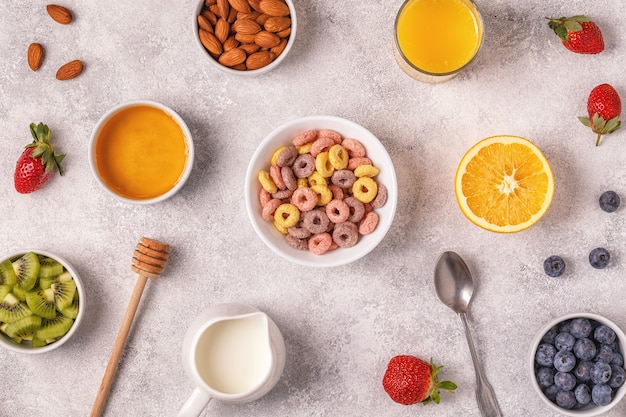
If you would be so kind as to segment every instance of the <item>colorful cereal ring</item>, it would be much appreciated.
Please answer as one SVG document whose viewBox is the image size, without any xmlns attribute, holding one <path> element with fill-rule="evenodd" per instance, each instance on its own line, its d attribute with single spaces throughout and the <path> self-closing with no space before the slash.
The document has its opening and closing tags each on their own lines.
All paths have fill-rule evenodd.
<svg viewBox="0 0 626 417">
<path fill-rule="evenodd" d="M 300 212 L 297 207 L 292 204 L 288 203 L 283 203 L 275 210 L 274 217 L 274 221 L 277 225 L 282 227 L 286 229 L 297 224 L 300 219 Z"/>
<path fill-rule="evenodd" d="M 353 196 L 363 203 L 369 203 L 376 197 L 377 193 L 377 184 L 372 178 L 368 177 L 361 177 L 356 180 L 352 187 Z"/>
</svg>

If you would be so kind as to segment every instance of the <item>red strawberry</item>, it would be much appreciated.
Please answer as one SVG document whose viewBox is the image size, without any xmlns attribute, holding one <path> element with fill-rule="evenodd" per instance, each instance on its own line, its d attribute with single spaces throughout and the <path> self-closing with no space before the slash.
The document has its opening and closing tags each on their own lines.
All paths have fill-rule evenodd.
<svg viewBox="0 0 626 417">
<path fill-rule="evenodd" d="M 451 392 L 457 388 L 456 384 L 450 381 L 439 382 L 437 374 L 444 366 L 435 366 L 431 360 L 429 364 L 416 356 L 400 355 L 392 358 L 389 363 L 383 379 L 383 387 L 393 401 L 406 405 L 410 405 L 420 402 L 425 405 L 431 402 L 439 404 L 440 400 L 439 388 Z"/>
<path fill-rule="evenodd" d="M 14 182 L 15 188 L 18 192 L 23 194 L 30 193 L 37 190 L 47 183 L 52 175 L 55 165 L 58 169 L 61 176 L 64 172 L 61 163 L 65 155 L 56 155 L 50 143 L 50 132 L 48 127 L 42 123 L 37 124 L 31 123 L 30 128 L 34 141 L 26 146 L 17 162 L 14 177 Z"/>
<path fill-rule="evenodd" d="M 602 135 L 611 133 L 619 129 L 621 124 L 619 117 L 621 113 L 621 101 L 619 96 L 615 89 L 609 84 L 602 84 L 595 87 L 590 93 L 588 98 L 587 107 L 589 117 L 579 117 L 579 120 L 586 126 L 590 127 L 597 135 L 596 146 L 598 146 Z"/>
<path fill-rule="evenodd" d="M 604 42 L 600 28 L 586 16 L 579 15 L 568 18 L 564 17 L 556 19 L 550 19 L 549 26 L 561 39 L 564 46 L 571 51 L 581 54 L 596 54 L 604 51 Z"/>
</svg>

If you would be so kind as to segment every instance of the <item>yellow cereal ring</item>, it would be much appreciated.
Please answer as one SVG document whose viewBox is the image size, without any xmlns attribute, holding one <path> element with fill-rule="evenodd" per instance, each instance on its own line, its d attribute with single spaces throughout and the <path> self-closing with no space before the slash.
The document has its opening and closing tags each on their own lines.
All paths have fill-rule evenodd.
<svg viewBox="0 0 626 417">
<path fill-rule="evenodd" d="M 310 186 L 315 186 L 320 185 L 327 186 L 327 183 L 326 178 L 323 177 L 319 172 L 315 171 L 308 178 L 309 187 Z"/>
<path fill-rule="evenodd" d="M 297 188 L 309 187 L 309 182 L 307 178 L 298 178 L 297 181 Z"/>
<path fill-rule="evenodd" d="M 270 161 L 271 165 L 277 165 L 277 163 L 279 156 L 286 147 L 287 146 L 282 146 L 276 150 L 272 156 Z"/>
<path fill-rule="evenodd" d="M 322 152 L 317 155 L 315 162 L 316 170 L 322 177 L 327 178 L 331 177 L 334 171 L 334 168 L 330 161 L 328 152 Z"/>
<path fill-rule="evenodd" d="M 312 142 L 310 142 L 300 146 L 296 146 L 296 148 L 299 155 L 303 154 L 310 153 L 311 145 L 312 147 Z"/>
<path fill-rule="evenodd" d="M 353 195 L 355 198 L 363 203 L 369 203 L 376 197 L 377 193 L 377 184 L 372 178 L 368 177 L 360 177 L 354 182 L 352 189 Z"/>
<path fill-rule="evenodd" d="M 372 178 L 378 175 L 380 171 L 380 169 L 372 165 L 368 164 L 366 165 L 361 165 L 355 168 L 354 173 L 356 177 L 372 177 Z"/>
<path fill-rule="evenodd" d="M 336 144 L 331 147 L 328 153 L 330 162 L 335 169 L 340 170 L 344 169 L 348 166 L 349 155 L 347 150 L 343 146 Z"/>
<path fill-rule="evenodd" d="M 273 180 L 272 179 L 268 171 L 264 170 L 261 170 L 258 175 L 258 179 L 262 187 L 271 194 L 277 192 L 277 187 Z"/>
<path fill-rule="evenodd" d="M 289 203 L 284 203 L 279 206 L 275 211 L 274 216 L 274 223 L 279 226 L 284 228 L 288 228 L 296 225 L 300 219 L 300 212 L 297 207 Z"/>
<path fill-rule="evenodd" d="M 332 200 L 333 196 L 332 191 L 325 185 L 315 185 L 310 187 L 318 196 L 318 201 L 317 206 L 324 206 Z"/>
<path fill-rule="evenodd" d="M 273 224 L 276 229 L 281 233 L 284 235 L 288 235 L 288 228 L 286 228 L 276 223 L 276 221 L 274 221 Z"/>
</svg>

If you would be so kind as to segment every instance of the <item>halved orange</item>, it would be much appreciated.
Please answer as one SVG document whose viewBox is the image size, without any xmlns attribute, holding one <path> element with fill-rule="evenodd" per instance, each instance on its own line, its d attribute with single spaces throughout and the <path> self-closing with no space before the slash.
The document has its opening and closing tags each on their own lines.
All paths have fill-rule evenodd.
<svg viewBox="0 0 626 417">
<path fill-rule="evenodd" d="M 554 191 L 554 180 L 551 168 L 546 158 L 538 147 L 527 139 L 514 136 L 494 136 L 481 140 L 469 149 L 462 159 L 456 172 L 455 183 L 456 198 L 463 213 L 471 222 L 487 230 L 503 233 L 509 233 L 521 231 L 535 224 L 547 211 L 551 203 Z"/>
</svg>

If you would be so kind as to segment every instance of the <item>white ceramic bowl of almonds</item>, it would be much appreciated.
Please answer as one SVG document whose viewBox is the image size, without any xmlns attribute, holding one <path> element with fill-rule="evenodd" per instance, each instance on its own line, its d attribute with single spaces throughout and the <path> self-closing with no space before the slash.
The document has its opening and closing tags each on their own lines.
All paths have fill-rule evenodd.
<svg viewBox="0 0 626 417">
<path fill-rule="evenodd" d="M 43 250 L 22 250 L 0 258 L 0 346 L 15 352 L 31 354 L 45 353 L 58 348 L 72 338 L 81 323 L 85 310 L 85 292 L 81 279 L 76 271 L 69 262 L 57 255 Z M 7 268 L 13 268 L 14 277 L 7 275 Z M 17 288 L 21 282 L 28 290 Z M 32 257 L 33 253 L 37 261 L 36 263 Z"/>
<path fill-rule="evenodd" d="M 245 195 L 248 214 L 254 229 L 263 242 L 278 255 L 296 264 L 317 267 L 331 267 L 351 263 L 363 257 L 375 248 L 384 238 L 392 224 L 397 204 L 397 179 L 392 161 L 382 143 L 366 128 L 352 121 L 333 116 L 309 116 L 288 122 L 278 127 L 263 139 L 250 160 L 245 181 Z M 291 144 L 294 137 L 308 130 L 331 130 L 340 134 L 344 139 L 348 138 L 355 139 L 362 143 L 373 165 L 380 170 L 375 180 L 386 188 L 387 198 L 385 204 L 374 210 L 380 219 L 373 232 L 359 236 L 357 243 L 350 247 L 339 247 L 317 256 L 310 251 L 296 248 L 288 243 L 284 234 L 278 231 L 271 221 L 266 221 L 262 216 L 262 205 L 260 197 L 262 186 L 258 178 L 260 170 L 269 170 L 272 157 L 279 148 Z"/>
<path fill-rule="evenodd" d="M 254 76 L 270 71 L 281 63 L 290 51 L 295 41 L 297 25 L 296 11 L 292 0 L 202 0 L 198 2 L 193 18 L 193 36 L 201 52 L 208 60 L 211 65 L 227 73 L 244 76 Z"/>
</svg>

